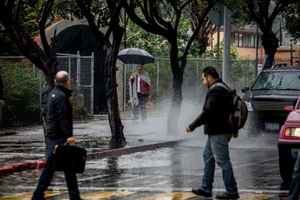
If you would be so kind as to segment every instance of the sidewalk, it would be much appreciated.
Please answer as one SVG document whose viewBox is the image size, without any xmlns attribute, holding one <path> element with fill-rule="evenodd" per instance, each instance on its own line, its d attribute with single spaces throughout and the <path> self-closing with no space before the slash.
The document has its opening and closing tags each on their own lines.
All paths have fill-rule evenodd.
<svg viewBox="0 0 300 200">
<path fill-rule="evenodd" d="M 86 148 L 88 152 L 88 159 L 99 159 L 111 156 L 116 156 L 155 149 L 175 145 L 179 138 L 170 137 L 160 131 L 164 124 L 162 118 L 152 118 L 145 122 L 127 119 L 123 120 L 124 126 L 124 133 L 128 144 L 124 148 L 114 149 L 110 149 L 108 144 L 110 139 L 110 129 L 107 120 L 100 118 L 100 120 L 92 120 L 88 122 L 78 122 L 74 124 L 74 134 L 77 139 L 77 144 L 82 147 Z M 41 126 L 32 126 L 23 128 L 2 130 L 0 132 L 0 176 L 6 175 L 15 172 L 30 169 L 42 168 L 45 164 L 44 157 L 44 151 L 45 147 L 44 140 L 43 131 Z"/>
</svg>

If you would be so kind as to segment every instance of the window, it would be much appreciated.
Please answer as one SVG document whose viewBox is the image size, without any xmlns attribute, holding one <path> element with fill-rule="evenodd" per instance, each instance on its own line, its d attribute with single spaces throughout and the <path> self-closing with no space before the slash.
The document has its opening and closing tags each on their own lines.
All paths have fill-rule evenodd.
<svg viewBox="0 0 300 200">
<path fill-rule="evenodd" d="M 300 72 L 298 71 L 276 71 L 272 72 L 262 72 L 257 79 L 252 89 L 255 90 L 300 90 Z"/>
</svg>

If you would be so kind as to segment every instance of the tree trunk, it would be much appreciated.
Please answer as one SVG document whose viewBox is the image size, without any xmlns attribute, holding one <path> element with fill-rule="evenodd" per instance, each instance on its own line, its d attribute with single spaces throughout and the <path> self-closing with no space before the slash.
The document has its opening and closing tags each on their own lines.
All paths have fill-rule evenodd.
<svg viewBox="0 0 300 200">
<path fill-rule="evenodd" d="M 117 86 L 116 73 L 117 69 L 116 67 L 117 55 L 119 50 L 123 35 L 124 31 L 121 27 L 115 27 L 113 34 L 113 42 L 112 46 L 108 47 L 109 48 L 105 47 L 106 56 L 105 67 L 104 72 L 105 70 L 106 96 L 108 112 L 108 116 L 112 135 L 110 143 L 111 147 L 114 148 L 122 147 L 126 145 L 126 140 L 123 131 L 124 127 L 121 120 L 119 109 L 118 97 L 117 92 Z"/>
<path fill-rule="evenodd" d="M 277 49 L 279 45 L 279 41 L 276 36 L 272 31 L 270 31 L 266 33 L 263 33 L 262 38 L 262 44 L 264 48 L 265 52 L 265 56 L 264 69 L 266 69 L 271 68 L 274 63 L 274 59 Z"/>
<path fill-rule="evenodd" d="M 3 99 L 4 99 L 4 88 L 1 74 L 0 75 L 0 100 Z M 1 72 L 1 69 L 0 71 Z"/>
<path fill-rule="evenodd" d="M 178 125 L 180 116 L 182 100 L 182 87 L 183 81 L 184 67 L 187 61 L 183 60 L 179 60 L 178 55 L 178 48 L 177 43 L 172 43 L 168 46 L 170 46 L 170 59 L 173 78 L 173 83 L 172 87 L 173 91 L 171 106 L 168 117 L 168 124 L 167 122 L 168 128 L 168 133 L 171 134 L 177 134 L 179 133 L 179 129 Z"/>
</svg>

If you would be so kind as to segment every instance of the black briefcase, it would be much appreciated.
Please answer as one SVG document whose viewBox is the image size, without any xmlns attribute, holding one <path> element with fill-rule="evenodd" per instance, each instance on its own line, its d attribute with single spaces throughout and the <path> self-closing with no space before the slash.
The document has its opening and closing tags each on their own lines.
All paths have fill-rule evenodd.
<svg viewBox="0 0 300 200">
<path fill-rule="evenodd" d="M 60 145 L 55 149 L 54 156 L 54 162 L 55 170 L 58 171 L 67 171 L 77 173 L 83 173 L 85 169 L 85 165 L 87 157 L 87 153 L 85 149 L 74 145 L 70 145 L 66 144 L 64 145 Z"/>
</svg>

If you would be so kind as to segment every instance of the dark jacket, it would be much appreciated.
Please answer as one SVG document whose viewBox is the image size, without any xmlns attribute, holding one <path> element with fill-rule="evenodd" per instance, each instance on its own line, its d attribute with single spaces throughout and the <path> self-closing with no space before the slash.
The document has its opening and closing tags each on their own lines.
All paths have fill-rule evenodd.
<svg viewBox="0 0 300 200">
<path fill-rule="evenodd" d="M 208 91 L 203 108 L 202 112 L 192 123 L 189 127 L 192 131 L 198 127 L 204 124 L 204 133 L 208 135 L 227 134 L 232 134 L 232 130 L 231 126 L 229 122 L 229 115 L 233 107 L 232 96 L 229 89 L 220 85 L 220 83 L 223 84 L 221 80 L 219 80 L 211 86 Z"/>
<path fill-rule="evenodd" d="M 41 115 L 42 117 L 46 117 L 47 113 L 47 105 L 49 94 L 53 88 L 53 87 L 48 86 L 43 88 L 42 87 L 41 96 Z"/>
<path fill-rule="evenodd" d="M 69 99 L 71 95 L 72 91 L 68 89 L 61 86 L 55 86 L 51 91 L 48 96 L 47 109 L 46 121 L 47 131 L 47 137 L 55 139 L 62 138 L 67 138 L 72 136 L 73 134 L 73 126 L 72 107 Z"/>
</svg>

